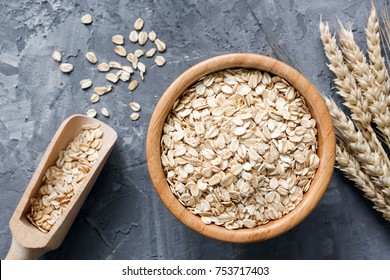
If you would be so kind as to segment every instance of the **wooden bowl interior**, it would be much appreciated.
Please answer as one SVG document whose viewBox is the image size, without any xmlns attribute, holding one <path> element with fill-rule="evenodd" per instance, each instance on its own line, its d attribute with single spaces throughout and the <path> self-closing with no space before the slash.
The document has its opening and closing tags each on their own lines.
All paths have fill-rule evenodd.
<svg viewBox="0 0 390 280">
<path fill-rule="evenodd" d="M 211 238 L 224 241 L 244 243 L 265 240 L 284 233 L 302 221 L 315 207 L 324 193 L 331 178 L 333 172 L 335 157 L 335 136 L 330 115 L 322 98 L 314 86 L 301 74 L 290 66 L 270 57 L 252 54 L 237 53 L 215 57 L 202 62 L 190 68 L 177 78 L 166 91 L 155 108 L 149 127 L 146 146 L 148 167 L 152 181 L 157 192 L 163 202 L 173 215 L 193 230 Z M 221 226 L 204 224 L 198 216 L 193 214 L 180 203 L 170 190 L 162 166 L 160 156 L 160 141 L 162 134 L 163 124 L 171 111 L 174 103 L 184 92 L 188 88 L 202 77 L 208 74 L 229 68 L 249 68 L 268 72 L 283 78 L 296 88 L 304 98 L 312 115 L 317 122 L 318 136 L 318 155 L 320 159 L 320 164 L 309 189 L 305 194 L 303 199 L 294 210 L 281 218 L 251 229 L 228 230 Z"/>
</svg>

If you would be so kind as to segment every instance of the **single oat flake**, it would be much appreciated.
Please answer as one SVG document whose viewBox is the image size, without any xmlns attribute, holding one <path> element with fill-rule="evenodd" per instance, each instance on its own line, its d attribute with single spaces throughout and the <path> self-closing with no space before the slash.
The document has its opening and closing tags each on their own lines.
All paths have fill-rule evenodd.
<svg viewBox="0 0 390 280">
<path fill-rule="evenodd" d="M 148 37 L 150 41 L 154 42 L 157 38 L 157 36 L 155 32 L 154 31 L 150 31 L 152 32 L 149 32 Z"/>
<path fill-rule="evenodd" d="M 95 118 L 97 114 L 97 111 L 94 109 L 89 109 L 86 114 L 87 114 L 88 117 Z"/>
<path fill-rule="evenodd" d="M 119 77 L 121 81 L 122 80 L 124 82 L 126 82 L 130 80 L 131 75 L 132 74 L 124 70 L 120 73 Z"/>
<path fill-rule="evenodd" d="M 138 18 L 135 22 L 134 24 L 134 28 L 137 30 L 141 30 L 144 24 L 144 20 L 142 18 Z"/>
<path fill-rule="evenodd" d="M 124 37 L 121 35 L 114 35 L 112 38 L 112 42 L 115 44 L 119 45 L 123 45 L 124 43 Z"/>
<path fill-rule="evenodd" d="M 95 64 L 98 62 L 98 59 L 95 53 L 93 52 L 87 52 L 86 54 L 86 58 L 90 63 Z"/>
<path fill-rule="evenodd" d="M 138 40 L 138 32 L 134 30 L 132 31 L 131 31 L 129 35 L 129 39 L 131 42 L 136 43 Z"/>
<path fill-rule="evenodd" d="M 162 41 L 159 39 L 157 39 L 153 42 L 155 43 L 157 48 L 159 52 L 164 52 L 166 49 L 166 44 Z"/>
<path fill-rule="evenodd" d="M 145 56 L 149 58 L 154 56 L 156 52 L 156 48 L 152 48 L 148 51 L 147 51 Z"/>
<path fill-rule="evenodd" d="M 165 63 L 166 62 L 164 57 L 160 56 L 157 56 L 155 59 L 155 63 L 159 66 L 163 66 Z"/>
<path fill-rule="evenodd" d="M 91 24 L 93 20 L 92 15 L 88 14 L 85 14 L 85 15 L 81 17 L 81 22 L 86 25 Z"/>
<path fill-rule="evenodd" d="M 105 62 L 100 64 L 97 66 L 98 71 L 103 72 L 108 72 L 110 70 L 110 66 L 106 63 Z"/>
<path fill-rule="evenodd" d="M 62 63 L 60 66 L 60 70 L 64 73 L 70 73 L 73 69 L 73 65 L 69 63 Z"/>
<path fill-rule="evenodd" d="M 133 113 L 130 115 L 130 119 L 134 121 L 138 120 L 140 116 L 139 113 Z"/>
<path fill-rule="evenodd" d="M 108 109 L 106 107 L 102 107 L 101 110 L 102 115 L 108 118 L 110 114 L 109 113 Z"/>
<path fill-rule="evenodd" d="M 126 51 L 124 47 L 122 46 L 116 46 L 115 49 L 115 54 L 116 52 L 119 56 L 126 57 L 127 52 Z"/>
<path fill-rule="evenodd" d="M 140 57 L 144 55 L 144 51 L 140 49 L 139 49 L 135 51 L 134 54 L 135 56 L 139 58 Z"/>
<path fill-rule="evenodd" d="M 52 55 L 53 60 L 55 60 L 57 62 L 61 62 L 62 58 L 62 57 L 61 53 L 57 50 L 55 50 Z"/>
<path fill-rule="evenodd" d="M 135 90 L 138 86 L 138 84 L 139 84 L 137 80 L 132 80 L 129 85 L 128 89 L 131 91 Z"/>
<path fill-rule="evenodd" d="M 107 80 L 113 83 L 116 83 L 119 79 L 119 77 L 115 74 L 111 73 L 107 73 L 105 77 L 106 77 Z"/>
<path fill-rule="evenodd" d="M 140 72 L 145 73 L 146 71 L 146 67 L 144 63 L 140 62 L 137 63 L 137 68 L 138 68 Z"/>
<path fill-rule="evenodd" d="M 146 44 L 148 38 L 148 34 L 144 31 L 142 31 L 139 33 L 138 42 L 141 46 L 145 45 L 145 42 Z"/>
<path fill-rule="evenodd" d="M 82 89 L 86 89 L 92 86 L 92 81 L 89 79 L 84 79 L 80 81 L 80 86 Z"/>
<path fill-rule="evenodd" d="M 135 112 L 139 112 L 141 109 L 141 108 L 140 104 L 139 104 L 135 102 L 130 102 L 129 105 L 131 109 Z"/>
<path fill-rule="evenodd" d="M 97 94 L 96 93 L 92 94 L 90 99 L 91 103 L 94 103 L 92 104 L 99 102 L 100 98 L 101 97 Z"/>
</svg>

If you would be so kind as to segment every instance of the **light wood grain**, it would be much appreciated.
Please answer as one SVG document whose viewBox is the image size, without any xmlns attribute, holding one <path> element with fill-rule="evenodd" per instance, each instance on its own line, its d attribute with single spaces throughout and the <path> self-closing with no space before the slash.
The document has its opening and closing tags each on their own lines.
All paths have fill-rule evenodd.
<svg viewBox="0 0 390 280">
<path fill-rule="evenodd" d="M 35 172 L 20 201 L 9 223 L 13 238 L 12 244 L 6 259 L 33 259 L 38 258 L 44 253 L 59 247 L 66 235 L 105 163 L 117 139 L 117 134 L 111 127 L 97 120 L 81 115 L 73 115 L 63 122 L 52 139 Z M 63 213 L 53 227 L 48 233 L 43 233 L 30 223 L 26 217 L 30 210 L 30 198 L 35 196 L 42 183 L 42 178 L 47 168 L 55 164 L 61 150 L 64 150 L 68 144 L 82 131 L 82 125 L 92 123 L 99 123 L 100 127 L 103 131 L 103 144 L 99 152 L 99 157 L 88 174 L 82 181 L 80 185 L 80 191 L 74 195 Z"/>
<path fill-rule="evenodd" d="M 289 230 L 301 222 L 314 208 L 318 204 L 326 189 L 333 173 L 335 158 L 335 137 L 331 117 L 323 100 L 314 86 L 301 74 L 290 66 L 273 58 L 261 55 L 242 53 L 236 53 L 215 57 L 204 61 L 188 69 L 173 82 L 161 98 L 154 111 L 149 126 L 146 144 L 147 163 L 150 175 L 155 188 L 162 201 L 172 214 L 191 229 L 208 237 L 223 241 L 245 243 L 261 241 L 275 237 Z M 250 229 L 229 230 L 223 227 L 212 224 L 208 225 L 204 224 L 199 217 L 193 214 L 180 203 L 170 190 L 162 166 L 160 157 L 161 151 L 160 143 L 163 125 L 172 108 L 175 101 L 181 96 L 184 91 L 200 78 L 210 73 L 225 69 L 238 67 L 256 69 L 269 72 L 284 78 L 301 93 L 305 99 L 310 110 L 317 123 L 318 133 L 318 155 L 320 159 L 319 167 L 308 191 L 299 205 L 292 211 L 278 220 L 272 221 L 267 224 Z"/>
</svg>

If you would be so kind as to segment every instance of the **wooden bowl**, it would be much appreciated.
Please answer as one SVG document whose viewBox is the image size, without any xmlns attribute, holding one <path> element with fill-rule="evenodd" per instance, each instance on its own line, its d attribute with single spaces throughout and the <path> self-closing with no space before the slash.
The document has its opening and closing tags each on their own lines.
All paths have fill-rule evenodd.
<svg viewBox="0 0 390 280">
<path fill-rule="evenodd" d="M 323 100 L 316 88 L 301 74 L 290 66 L 273 58 L 256 54 L 240 53 L 234 53 L 210 58 L 192 67 L 179 76 L 164 93 L 155 109 L 150 122 L 146 144 L 147 163 L 150 175 L 155 188 L 162 201 L 172 214 L 183 223 L 195 231 L 205 236 L 223 241 L 245 243 L 261 241 L 275 237 L 289 230 L 301 222 L 315 208 L 325 191 L 333 173 L 335 158 L 335 137 L 331 117 Z M 317 122 L 318 136 L 318 155 L 320 159 L 320 164 L 309 189 L 304 195 L 303 199 L 294 210 L 281 218 L 251 229 L 246 228 L 234 230 L 229 230 L 224 227 L 213 224 L 207 225 L 202 222 L 199 216 L 193 214 L 179 202 L 169 188 L 163 169 L 160 156 L 161 152 L 160 142 L 162 134 L 163 126 L 176 100 L 193 84 L 200 78 L 210 73 L 229 68 L 249 68 L 268 72 L 281 77 L 288 81 L 303 96 L 312 115 Z"/>
</svg>

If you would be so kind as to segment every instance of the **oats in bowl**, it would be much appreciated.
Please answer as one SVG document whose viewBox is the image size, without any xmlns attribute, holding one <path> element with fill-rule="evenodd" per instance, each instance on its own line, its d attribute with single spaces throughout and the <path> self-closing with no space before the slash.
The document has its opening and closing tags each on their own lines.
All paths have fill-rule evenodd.
<svg viewBox="0 0 390 280">
<path fill-rule="evenodd" d="M 207 75 L 185 91 L 183 95 L 176 102 L 163 127 L 161 142 L 161 161 L 170 189 L 182 204 L 194 214 L 199 215 L 205 224 L 213 223 L 229 229 L 252 228 L 280 218 L 294 209 L 301 201 L 310 184 L 319 165 L 319 158 L 317 154 L 317 135 L 316 122 L 310 113 L 303 97 L 285 80 L 278 76 L 272 76 L 268 73 L 257 70 L 239 68 L 225 70 Z"/>
</svg>

